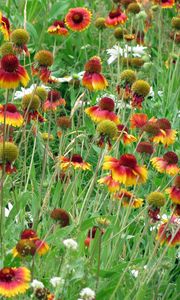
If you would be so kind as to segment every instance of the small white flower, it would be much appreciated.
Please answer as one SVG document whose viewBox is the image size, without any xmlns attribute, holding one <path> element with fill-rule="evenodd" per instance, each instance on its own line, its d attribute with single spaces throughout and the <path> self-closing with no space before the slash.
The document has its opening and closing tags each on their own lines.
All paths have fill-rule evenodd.
<svg viewBox="0 0 180 300">
<path fill-rule="evenodd" d="M 52 286 L 56 288 L 57 287 L 63 287 L 65 280 L 63 278 L 59 277 L 54 277 L 50 279 L 50 284 L 51 282 Z"/>
<path fill-rule="evenodd" d="M 71 239 L 65 239 L 67 240 L 63 240 L 63 243 L 67 249 L 76 250 L 77 250 L 78 246 L 77 242 L 75 240 Z"/>
<path fill-rule="evenodd" d="M 91 289 L 87 287 L 88 288 L 84 288 L 80 293 L 80 297 L 84 300 L 94 300 L 95 298 L 95 292 Z"/>
<path fill-rule="evenodd" d="M 31 286 L 33 289 L 44 288 L 44 284 L 42 282 L 35 279 L 34 279 L 31 284 Z"/>
<path fill-rule="evenodd" d="M 21 88 L 21 91 L 16 91 L 14 97 L 15 101 L 17 99 L 20 99 L 24 97 L 22 96 L 32 93 L 36 86 L 37 85 L 33 84 L 28 88 Z M 44 85 L 42 85 L 40 86 L 44 88 L 48 91 L 50 90 L 50 88 Z"/>
<path fill-rule="evenodd" d="M 107 53 L 111 56 L 108 59 L 108 64 L 110 64 L 114 62 L 118 57 L 119 56 L 128 57 L 128 55 L 130 52 L 132 56 L 135 57 L 140 57 L 147 53 L 144 51 L 148 48 L 139 45 L 132 47 L 125 45 L 124 48 L 119 47 L 119 45 L 115 45 L 110 49 L 105 50 L 107 51 Z"/>
<path fill-rule="evenodd" d="M 136 278 L 138 277 L 139 271 L 137 270 L 131 270 L 131 274 Z"/>
<path fill-rule="evenodd" d="M 150 97 L 154 98 L 155 94 L 153 89 L 154 88 L 150 87 L 150 91 L 148 95 Z M 158 95 L 161 99 L 163 96 L 163 90 L 162 92 L 161 90 L 157 92 Z"/>
</svg>

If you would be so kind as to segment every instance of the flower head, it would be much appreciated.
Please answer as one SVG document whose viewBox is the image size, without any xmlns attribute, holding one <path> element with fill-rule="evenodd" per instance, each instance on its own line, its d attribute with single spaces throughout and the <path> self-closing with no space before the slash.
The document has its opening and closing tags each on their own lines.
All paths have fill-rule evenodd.
<svg viewBox="0 0 180 300">
<path fill-rule="evenodd" d="M 156 192 L 151 192 L 147 197 L 147 201 L 149 205 L 155 208 L 159 208 L 165 205 L 166 199 L 163 193 L 159 192 L 158 192 L 154 191 Z"/>
<path fill-rule="evenodd" d="M 63 278 L 59 277 L 52 277 L 50 280 L 50 282 L 54 288 L 60 287 L 64 287 L 63 286 L 65 282 L 65 280 Z"/>
<path fill-rule="evenodd" d="M 13 46 L 14 50 L 18 53 L 21 53 L 23 50 L 28 56 L 29 54 L 26 44 L 28 43 L 30 36 L 29 38 L 29 34 L 25 29 L 19 28 L 21 29 L 14 29 L 16 30 L 12 31 L 11 36 L 11 41 L 13 42 Z"/>
<path fill-rule="evenodd" d="M 120 185 L 119 182 L 118 182 L 114 180 L 113 179 L 111 175 L 108 175 L 104 177 L 99 179 L 98 182 L 100 184 L 106 185 L 109 191 L 109 192 L 113 193 L 119 190 L 120 189 Z"/>
<path fill-rule="evenodd" d="M 18 111 L 15 105 L 11 103 L 8 103 L 8 104 L 0 106 L 0 123 L 3 124 L 4 122 L 4 116 L 6 119 L 6 125 L 9 125 L 14 127 L 18 127 L 22 126 L 23 122 L 23 118 L 21 114 Z"/>
<path fill-rule="evenodd" d="M 113 180 L 118 181 L 116 182 L 122 183 L 128 186 L 139 184 L 140 184 L 146 181 L 147 177 L 147 169 L 143 166 L 139 166 L 136 159 L 134 155 L 130 154 L 125 154 L 121 156 L 119 160 L 110 156 L 105 156 L 103 167 L 103 169 L 111 171 Z"/>
<path fill-rule="evenodd" d="M 104 98 L 101 98 L 98 104 L 98 105 L 90 107 L 85 109 L 86 114 L 96 123 L 98 123 L 105 120 L 109 120 L 114 122 L 115 124 L 119 124 L 120 122 L 120 121 L 117 115 L 113 112 L 114 108 L 114 102 L 111 98 L 107 97 L 102 97 Z"/>
<path fill-rule="evenodd" d="M 3 56 L 1 60 L 0 69 L 0 88 L 5 88 L 9 89 L 13 88 L 17 88 L 20 83 L 21 83 L 25 86 L 27 85 L 29 81 L 29 77 L 26 70 L 19 64 L 19 60 L 18 59 L 15 55 L 11 54 L 6 54 L 8 55 Z"/>
<path fill-rule="evenodd" d="M 10 298 L 18 296 L 20 294 L 24 294 L 26 291 L 30 286 L 30 280 L 31 276 L 30 275 L 30 271 L 25 267 L 17 267 L 19 268 L 13 267 L 14 268 L 9 267 L 5 267 L 2 269 L 0 269 L 0 295 L 7 298 Z"/>
<path fill-rule="evenodd" d="M 146 124 L 148 120 L 148 116 L 146 114 L 140 113 L 136 113 L 138 114 L 133 114 L 130 119 L 131 128 L 133 129 L 136 128 L 141 128 Z"/>
<path fill-rule="evenodd" d="M 136 197 L 133 193 L 128 191 L 124 189 L 121 189 L 121 190 L 113 195 L 113 198 L 121 201 L 123 206 L 125 207 L 130 206 L 128 207 L 138 208 L 142 206 L 143 204 L 143 199 L 139 198 L 136 198 Z"/>
<path fill-rule="evenodd" d="M 98 30 L 102 30 L 106 28 L 105 23 L 105 18 L 101 17 L 98 17 L 95 21 L 95 26 Z"/>
<path fill-rule="evenodd" d="M 142 80 L 138 80 L 134 82 L 132 86 L 133 97 L 132 102 L 132 106 L 135 107 L 141 108 L 142 107 L 141 104 L 144 100 L 145 97 L 149 94 L 150 90 L 150 86 L 147 81 Z"/>
<path fill-rule="evenodd" d="M 3 43 L 0 49 L 0 54 L 1 52 L 2 57 L 8 54 L 14 54 L 13 45 L 13 43 L 11 42 L 6 42 L 4 43 Z"/>
<path fill-rule="evenodd" d="M 3 35 L 5 40 L 9 40 L 10 34 L 10 23 L 8 19 L 2 15 L 1 11 L 0 13 L 0 29 Z"/>
<path fill-rule="evenodd" d="M 71 128 L 71 123 L 72 123 L 70 118 L 67 116 L 61 116 L 63 117 L 59 117 L 57 120 L 57 126 L 63 129 L 64 130 L 69 129 L 67 128 Z"/>
<path fill-rule="evenodd" d="M 81 156 L 82 155 L 77 154 L 73 154 L 71 158 L 66 157 L 62 156 L 59 159 L 60 163 L 60 167 L 63 171 L 71 167 L 73 167 L 76 171 L 76 169 L 89 170 L 91 169 L 91 165 L 88 163 L 84 161 L 83 160 Z"/>
<path fill-rule="evenodd" d="M 126 22 L 127 18 L 127 17 L 122 11 L 119 5 L 116 9 L 112 9 L 105 21 L 105 25 L 108 27 L 116 27 L 117 25 L 124 24 Z"/>
<path fill-rule="evenodd" d="M 125 70 L 121 73 L 120 78 L 122 83 L 120 84 L 124 87 L 128 86 L 126 85 L 130 86 L 135 82 L 137 77 L 136 76 L 136 72 L 130 69 L 127 69 Z"/>
<path fill-rule="evenodd" d="M 16 171 L 16 168 L 12 166 L 12 163 L 17 159 L 19 152 L 18 148 L 14 143 L 10 142 L 4 142 L 6 143 L 0 142 L 0 169 L 4 168 L 3 167 L 3 164 L 5 164 L 5 167 L 6 173 L 10 174 Z"/>
<path fill-rule="evenodd" d="M 136 141 L 137 141 L 136 137 L 135 137 L 132 135 L 128 133 L 128 128 L 122 124 L 118 124 L 120 125 L 117 125 L 118 135 L 120 139 L 122 139 L 124 144 L 127 145 L 132 143 Z"/>
<path fill-rule="evenodd" d="M 97 90 L 101 90 L 105 89 L 108 85 L 106 78 L 101 74 L 101 60 L 99 57 L 95 56 L 94 55 L 85 65 L 85 72 L 82 79 L 82 85 L 89 89 L 91 91 Z"/>
<path fill-rule="evenodd" d="M 47 100 L 44 102 L 43 107 L 44 111 L 50 111 L 48 110 L 55 111 L 56 111 L 59 106 L 65 106 L 66 102 L 65 99 L 62 98 L 60 92 L 56 90 L 52 90 L 48 92 Z"/>
<path fill-rule="evenodd" d="M 82 31 L 88 28 L 90 24 L 91 20 L 91 13 L 87 8 L 81 7 L 77 7 L 75 8 L 71 8 L 67 14 L 65 18 L 65 23 L 67 27 L 73 31 Z"/>
<path fill-rule="evenodd" d="M 33 279 L 32 283 L 31 281 L 31 286 L 33 289 L 44 288 L 44 284 L 42 282 L 35 279 Z"/>
<path fill-rule="evenodd" d="M 169 195 L 170 198 L 174 204 L 179 205 L 180 205 L 180 175 L 179 175 L 175 178 L 173 186 L 166 189 L 166 191 Z"/>
<path fill-rule="evenodd" d="M 128 13 L 137 14 L 139 13 L 141 9 L 139 4 L 135 2 L 131 3 L 130 3 L 127 8 L 127 11 Z"/>
<path fill-rule="evenodd" d="M 87 287 L 83 289 L 82 289 L 80 293 L 80 297 L 84 300 L 95 300 L 95 292 L 91 289 Z"/>
<path fill-rule="evenodd" d="M 173 176 L 177 174 L 178 174 L 179 170 L 178 163 L 178 157 L 175 152 L 171 151 L 164 153 L 163 157 L 155 157 L 151 159 L 151 162 L 153 166 L 157 171 L 161 173 L 165 173 L 170 175 Z"/>
<path fill-rule="evenodd" d="M 33 75 L 37 75 L 43 82 L 47 83 L 50 77 L 51 72 L 49 71 L 48 67 L 50 67 L 53 63 L 53 54 L 49 51 L 45 50 L 41 50 L 37 52 L 34 58 L 35 62 L 32 67 L 32 73 Z"/>
<path fill-rule="evenodd" d="M 175 2 L 174 0 L 154 0 L 155 3 L 160 5 L 161 7 L 165 9 L 170 8 L 172 8 L 174 6 Z"/>
<path fill-rule="evenodd" d="M 175 16 L 177 17 L 173 17 L 171 23 L 173 28 L 178 29 L 176 30 L 180 30 L 180 16 Z"/>
<path fill-rule="evenodd" d="M 67 240 L 63 240 L 63 243 L 66 248 L 72 250 L 77 250 L 78 246 L 77 242 L 75 240 L 71 239 L 65 239 Z"/>
<path fill-rule="evenodd" d="M 174 217 L 172 217 L 170 221 L 166 221 L 162 224 L 160 225 L 158 229 L 157 240 L 159 240 L 161 245 L 166 244 L 171 247 L 175 247 L 175 246 L 180 244 L 180 232 L 178 219 Z"/>
<path fill-rule="evenodd" d="M 61 227 L 65 227 L 69 225 L 70 223 L 70 218 L 69 213 L 65 210 L 61 208 L 56 208 L 54 209 L 53 209 L 50 215 L 52 219 L 53 219 L 58 222 L 61 226 Z"/>
<path fill-rule="evenodd" d="M 54 35 L 66 36 L 68 35 L 68 31 L 65 25 L 64 21 L 59 20 L 55 20 L 57 21 L 54 21 L 52 25 L 48 28 L 48 33 Z"/>
<path fill-rule="evenodd" d="M 168 119 L 164 118 L 162 118 L 157 120 L 156 125 L 157 125 L 159 129 L 157 133 L 153 136 L 152 141 L 155 143 L 161 143 L 166 147 L 174 143 L 176 138 L 177 131 L 172 129 L 171 130 L 171 125 Z"/>
<path fill-rule="evenodd" d="M 151 155 L 152 155 L 153 151 L 154 151 L 153 149 L 153 145 L 151 143 L 147 142 L 141 142 L 139 143 L 138 144 L 136 150 L 138 153 L 145 153 Z"/>
</svg>

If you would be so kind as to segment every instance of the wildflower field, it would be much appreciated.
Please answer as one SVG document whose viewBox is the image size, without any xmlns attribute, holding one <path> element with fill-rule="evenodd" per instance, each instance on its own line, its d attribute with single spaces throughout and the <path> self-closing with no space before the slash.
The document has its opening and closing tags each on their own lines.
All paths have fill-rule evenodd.
<svg viewBox="0 0 180 300">
<path fill-rule="evenodd" d="M 175 0 L 8 0 L 0 0 L 0 299 L 86 300 L 179 300 L 180 295 L 180 183 L 178 157 L 180 153 L 178 135 L 180 111 L 180 2 Z"/>
</svg>

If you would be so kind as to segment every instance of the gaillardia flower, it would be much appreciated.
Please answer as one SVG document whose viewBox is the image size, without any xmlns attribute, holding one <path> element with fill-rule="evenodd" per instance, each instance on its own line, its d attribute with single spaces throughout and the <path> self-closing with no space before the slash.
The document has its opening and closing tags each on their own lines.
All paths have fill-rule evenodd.
<svg viewBox="0 0 180 300">
<path fill-rule="evenodd" d="M 6 41 L 9 40 L 10 34 L 10 24 L 8 19 L 2 15 L 1 11 L 0 14 L 0 29 L 4 37 L 4 38 Z"/>
<path fill-rule="evenodd" d="M 111 149 L 111 140 L 116 138 L 118 132 L 116 124 L 112 121 L 108 120 L 104 120 L 100 122 L 99 122 L 97 126 L 97 131 L 100 136 L 100 141 L 99 139 L 98 145 L 101 147 L 103 147 L 106 142 L 108 143 L 109 149 Z"/>
<path fill-rule="evenodd" d="M 120 186 L 119 182 L 118 182 L 114 180 L 113 179 L 111 175 L 108 175 L 104 177 L 99 179 L 98 182 L 99 184 L 103 184 L 106 185 L 109 191 L 109 192 L 113 193 L 119 190 L 120 188 Z"/>
<path fill-rule="evenodd" d="M 128 13 L 137 14 L 140 12 L 141 8 L 139 4 L 135 2 L 131 3 L 130 3 L 127 8 L 127 11 Z"/>
<path fill-rule="evenodd" d="M 72 122 L 70 117 L 66 116 L 62 116 L 58 118 L 57 121 L 57 126 L 61 128 L 63 130 L 68 130 L 66 129 L 71 128 Z"/>
<path fill-rule="evenodd" d="M 169 195 L 169 197 L 172 201 L 174 204 L 179 205 L 180 205 L 180 175 L 179 175 L 175 178 L 173 186 L 166 189 L 166 191 Z"/>
<path fill-rule="evenodd" d="M 13 47 L 14 51 L 21 54 L 24 51 L 26 55 L 29 55 L 29 53 L 28 49 L 26 45 L 28 42 L 30 37 L 29 36 L 28 32 L 24 29 L 20 29 L 15 29 L 11 34 L 11 40 L 13 43 Z"/>
<path fill-rule="evenodd" d="M 33 66 L 32 67 L 32 73 L 33 75 L 37 75 L 43 82 L 47 83 L 50 77 L 51 71 L 47 68 L 50 67 L 53 63 L 53 55 L 50 51 L 46 50 L 41 50 L 37 52 L 34 58 L 35 62 Z"/>
<path fill-rule="evenodd" d="M 166 9 L 167 8 L 171 8 L 175 5 L 175 1 L 173 0 L 154 0 L 155 4 L 159 4 L 161 7 Z"/>
<path fill-rule="evenodd" d="M 8 54 L 4 56 L 3 56 L 0 62 L 0 88 L 13 89 L 17 88 L 20 83 L 25 86 L 27 85 L 29 81 L 29 77 L 27 72 L 24 67 L 20 66 L 18 58 L 14 55 L 12 54 Z"/>
<path fill-rule="evenodd" d="M 178 156 L 173 151 L 169 151 L 162 156 L 164 157 L 155 157 L 151 159 L 151 162 L 153 166 L 158 172 L 163 173 L 170 174 L 168 175 L 173 176 L 177 174 L 178 174 L 179 170 L 180 170 L 178 166 Z"/>
<path fill-rule="evenodd" d="M 139 166 L 136 159 L 134 155 L 130 154 L 125 154 L 121 156 L 119 160 L 110 156 L 105 156 L 103 167 L 103 169 L 112 171 L 112 179 L 127 186 L 129 186 L 139 184 L 146 182 L 147 178 L 147 170 L 145 166 Z"/>
<path fill-rule="evenodd" d="M 156 192 L 151 192 L 147 197 L 147 201 L 149 205 L 155 208 L 159 208 L 165 205 L 166 199 L 163 193 L 155 191 Z"/>
<path fill-rule="evenodd" d="M 48 28 L 48 33 L 54 35 L 66 36 L 68 35 L 68 31 L 66 27 L 64 22 L 59 20 L 55 20 L 57 21 L 54 21 L 52 25 Z"/>
<path fill-rule="evenodd" d="M 124 189 L 121 189 L 120 192 L 115 193 L 113 196 L 113 198 L 121 201 L 123 206 L 125 207 L 130 206 L 128 207 L 138 208 L 142 206 L 143 204 L 143 199 L 139 198 L 135 198 L 137 197 L 131 192 Z"/>
<path fill-rule="evenodd" d="M 58 225 L 59 223 L 61 227 L 65 227 L 69 225 L 70 223 L 70 217 L 69 213 L 65 210 L 61 208 L 56 208 L 52 210 L 50 215 L 52 219 L 58 222 Z"/>
<path fill-rule="evenodd" d="M 12 126 L 14 127 L 18 127 L 22 126 L 23 122 L 23 118 L 21 114 L 18 111 L 15 105 L 11 103 L 6 104 L 8 105 L 4 105 L 0 106 L 0 123 L 3 124 L 4 124 L 4 118 L 6 118 L 6 125 Z"/>
<path fill-rule="evenodd" d="M 7 298 L 10 298 L 18 296 L 20 294 L 24 294 L 26 291 L 30 286 L 30 282 L 31 278 L 30 271 L 25 267 L 17 267 L 19 268 L 13 267 L 5 267 L 1 269 L 0 270 L 0 295 Z"/>
<path fill-rule="evenodd" d="M 131 123 L 130 127 L 133 129 L 136 128 L 140 129 L 146 124 L 148 120 L 148 116 L 146 114 L 140 113 L 135 113 L 137 114 L 133 114 L 130 119 L 130 125 Z"/>
<path fill-rule="evenodd" d="M 154 153 L 153 146 L 151 143 L 143 141 L 143 142 L 138 143 L 136 150 L 137 152 L 143 154 L 143 153 L 145 154 L 152 155 L 153 151 Z"/>
<path fill-rule="evenodd" d="M 71 8 L 68 12 L 65 18 L 65 23 L 67 27 L 73 31 L 82 31 L 88 28 L 90 24 L 91 20 L 91 13 L 87 8 L 81 7 L 77 7 L 75 8 Z"/>
<path fill-rule="evenodd" d="M 90 91 L 99 90 L 104 90 L 108 85 L 106 78 L 101 74 L 101 69 L 102 69 L 101 65 L 101 61 L 100 57 L 96 56 L 93 56 L 85 65 L 85 72 L 82 79 L 82 85 L 89 89 Z"/>
<path fill-rule="evenodd" d="M 180 244 L 180 236 L 179 221 L 177 218 L 173 217 L 172 217 L 170 221 L 167 221 L 160 225 L 158 229 L 157 240 L 159 240 L 161 245 L 166 244 L 171 247 L 175 247 L 175 246 Z"/>
<path fill-rule="evenodd" d="M 45 120 L 42 115 L 38 112 L 39 106 L 40 108 L 40 100 L 37 94 L 31 93 L 33 94 L 27 94 L 23 96 L 22 101 L 22 107 L 24 111 L 24 118 L 28 117 L 27 118 L 27 120 L 29 123 L 32 119 L 33 120 L 41 122 L 44 122 Z"/>
<path fill-rule="evenodd" d="M 61 106 L 65 106 L 66 104 L 66 103 L 65 99 L 62 98 L 60 92 L 56 90 L 52 90 L 48 92 L 47 100 L 44 102 L 43 106 L 43 110 L 46 111 L 56 111 L 57 109 L 57 107 Z"/>
<path fill-rule="evenodd" d="M 67 168 L 73 167 L 75 169 L 89 170 L 91 169 L 91 165 L 88 163 L 84 161 L 83 161 L 82 157 L 78 154 L 73 154 L 71 158 L 69 158 L 62 156 L 60 158 L 59 157 L 60 167 L 63 171 L 69 169 Z"/>
<path fill-rule="evenodd" d="M 119 117 L 114 113 L 114 109 L 115 105 L 113 100 L 111 98 L 107 97 L 102 97 L 104 98 L 101 98 L 98 104 L 98 105 L 93 106 L 85 109 L 86 114 L 96 123 L 98 123 L 104 120 L 108 120 L 112 121 L 116 124 L 119 124 L 120 122 Z"/>
<path fill-rule="evenodd" d="M 147 81 L 142 80 L 138 80 L 134 82 L 132 86 L 133 97 L 132 100 L 132 105 L 133 107 L 142 108 L 142 105 L 141 105 L 144 100 L 145 97 L 149 94 L 150 90 L 150 86 Z"/>
<path fill-rule="evenodd" d="M 174 143 L 176 138 L 177 131 L 172 129 L 171 130 L 171 125 L 168 119 L 164 118 L 162 118 L 157 120 L 156 124 L 159 128 L 159 129 L 158 133 L 153 136 L 152 141 L 155 143 L 161 143 L 166 147 Z"/>
<path fill-rule="evenodd" d="M 128 133 L 128 128 L 122 124 L 119 124 L 118 126 L 117 124 L 118 134 L 119 139 L 122 139 L 124 144 L 127 145 L 132 143 L 138 140 L 137 139 L 137 138 L 132 135 Z"/>
<path fill-rule="evenodd" d="M 7 174 L 12 174 L 10 173 L 16 172 L 16 168 L 12 166 L 12 163 L 17 159 L 19 152 L 18 148 L 14 143 L 10 142 L 4 142 L 6 143 L 0 142 L 0 170 L 2 169 L 4 164 L 5 164 L 5 170 Z"/>
<path fill-rule="evenodd" d="M 108 27 L 116 27 L 117 25 L 124 24 L 126 21 L 127 20 L 127 16 L 123 13 L 119 5 L 116 9 L 111 10 L 111 11 L 105 21 L 105 25 Z"/>
</svg>

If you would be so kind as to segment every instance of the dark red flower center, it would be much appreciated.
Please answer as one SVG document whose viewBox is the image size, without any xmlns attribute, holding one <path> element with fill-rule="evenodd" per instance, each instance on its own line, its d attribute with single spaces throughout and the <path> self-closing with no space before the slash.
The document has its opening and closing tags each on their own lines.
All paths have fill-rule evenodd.
<svg viewBox="0 0 180 300">
<path fill-rule="evenodd" d="M 72 162 L 82 163 L 83 161 L 82 157 L 78 154 L 73 154 L 72 158 L 71 159 Z"/>
<path fill-rule="evenodd" d="M 125 154 L 121 156 L 119 161 L 120 163 L 120 165 L 128 167 L 133 169 L 137 164 L 137 161 L 134 155 L 130 154 Z"/>
<path fill-rule="evenodd" d="M 16 56 L 12 54 L 7 54 L 9 55 L 5 55 L 1 60 L 1 68 L 5 70 L 7 72 L 12 72 L 16 71 L 17 67 L 18 69 L 19 62 Z"/>
<path fill-rule="evenodd" d="M 72 21 L 73 19 L 74 23 L 78 24 L 82 22 L 83 20 L 83 14 L 79 12 L 77 12 L 72 16 Z"/>
<path fill-rule="evenodd" d="M 98 57 L 94 57 L 90 59 L 85 65 L 85 71 L 92 73 L 100 73 L 101 71 L 101 62 L 99 58 Z"/>
<path fill-rule="evenodd" d="M 145 153 L 152 154 L 153 152 L 153 146 L 148 142 L 140 142 L 137 147 L 136 151 L 140 153 Z"/>
<path fill-rule="evenodd" d="M 4 268 L 0 270 L 0 281 L 6 282 L 10 282 L 14 279 L 15 275 L 15 271 L 11 268 Z"/>
<path fill-rule="evenodd" d="M 115 9 L 117 10 L 112 10 L 109 14 L 109 16 L 111 19 L 116 18 L 122 15 L 120 14 L 122 13 L 120 8 Z"/>
<path fill-rule="evenodd" d="M 123 131 L 124 134 L 125 132 L 128 133 L 128 128 L 122 124 L 121 124 L 117 125 L 117 127 L 119 132 Z"/>
<path fill-rule="evenodd" d="M 170 164 L 177 164 L 178 162 L 178 156 L 176 155 L 177 154 L 171 151 L 170 151 L 166 153 L 165 153 L 163 157 L 165 161 L 166 161 Z"/>
<path fill-rule="evenodd" d="M 170 120 L 168 120 L 165 118 L 160 118 L 162 119 L 158 119 L 156 123 L 159 127 L 159 128 L 164 130 L 169 129 L 171 129 L 171 125 L 169 121 Z"/>
<path fill-rule="evenodd" d="M 60 99 L 61 97 L 60 91 L 59 93 L 57 90 L 51 90 L 53 91 L 49 91 L 48 94 L 48 100 L 52 102 L 54 102 Z"/>
<path fill-rule="evenodd" d="M 114 110 L 114 102 L 111 98 L 107 97 L 102 97 L 104 98 L 101 98 L 99 102 L 99 106 L 102 110 L 106 110 L 110 111 L 110 112 Z"/>
<path fill-rule="evenodd" d="M 6 105 L 3 105 L 3 111 L 5 111 L 13 113 L 17 112 L 17 109 L 15 105 L 10 103 Z"/>
<path fill-rule="evenodd" d="M 8 32 L 10 28 L 10 25 L 9 20 L 5 17 L 4 16 L 1 18 L 1 22 L 3 26 L 7 28 Z"/>
<path fill-rule="evenodd" d="M 65 28 L 65 25 L 63 21 L 57 20 L 55 21 L 54 21 L 53 25 L 56 26 L 60 26 L 61 28 Z"/>
<path fill-rule="evenodd" d="M 21 239 L 28 239 L 37 237 L 37 235 L 36 231 L 29 229 L 25 229 L 21 234 Z"/>
</svg>

